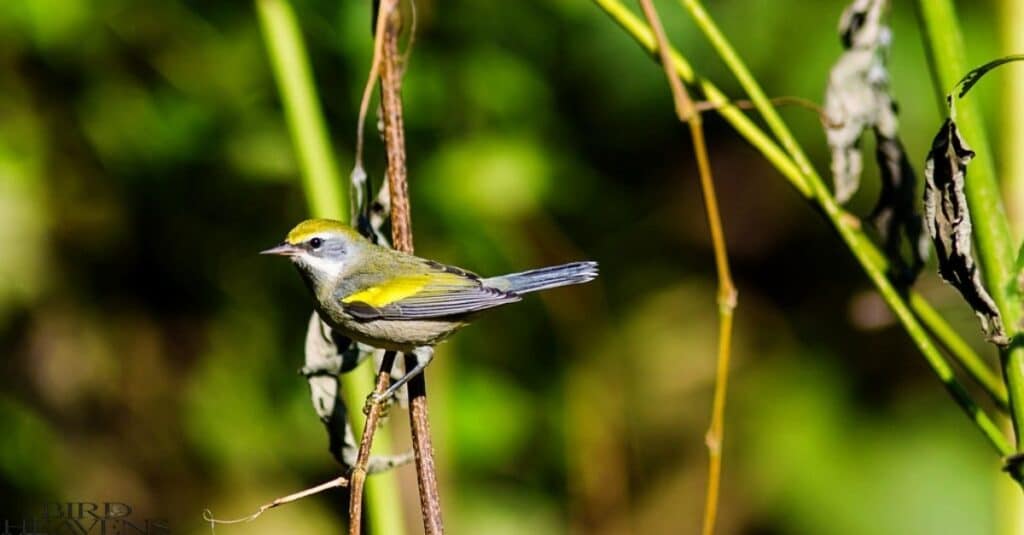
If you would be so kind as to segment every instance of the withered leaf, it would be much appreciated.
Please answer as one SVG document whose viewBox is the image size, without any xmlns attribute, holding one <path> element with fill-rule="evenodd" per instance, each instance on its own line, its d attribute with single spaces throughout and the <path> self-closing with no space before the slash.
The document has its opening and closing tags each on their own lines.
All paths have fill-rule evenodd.
<svg viewBox="0 0 1024 535">
<path fill-rule="evenodd" d="M 841 203 L 847 202 L 858 190 L 863 166 L 860 144 L 865 131 L 870 128 L 874 131 L 876 143 L 876 159 L 880 170 L 881 186 L 880 197 L 869 219 L 878 232 L 890 264 L 890 277 L 902 286 L 911 285 L 926 262 L 928 251 L 927 239 L 923 237 L 921 216 L 916 209 L 916 178 L 899 137 L 899 123 L 896 105 L 890 92 L 886 58 L 891 40 L 891 32 L 882 20 L 887 0 L 854 0 L 841 15 L 839 29 L 841 40 L 846 50 L 832 68 L 825 97 L 825 130 L 832 157 L 831 164 L 836 200 Z"/>
<path fill-rule="evenodd" d="M 890 275 L 897 281 L 905 285 L 911 284 L 923 268 L 928 256 L 928 238 L 923 232 L 921 215 L 915 210 L 916 192 L 916 178 L 903 146 L 898 138 L 886 136 L 876 128 L 876 156 L 881 178 L 881 193 L 870 219 L 882 239 L 883 247 L 890 262 Z M 910 261 L 904 260 L 903 243 L 908 245 Z"/>
<path fill-rule="evenodd" d="M 375 352 L 370 348 L 357 344 L 338 334 L 314 312 L 309 319 L 305 344 L 305 365 L 300 371 L 308 380 L 314 409 L 324 424 L 329 438 L 328 449 L 338 462 L 347 467 L 353 467 L 358 455 L 358 448 L 348 416 L 347 408 L 341 394 L 339 374 L 349 371 Z M 412 459 L 411 452 L 397 455 L 372 455 L 367 465 L 368 473 L 380 472 L 408 462 Z"/>
<path fill-rule="evenodd" d="M 848 201 L 858 189 L 863 166 L 859 143 L 865 130 L 878 124 L 880 114 L 891 113 L 894 108 L 889 92 L 885 60 L 891 37 L 890 29 L 881 21 L 886 0 L 855 0 L 844 11 L 840 19 L 839 31 L 845 50 L 831 69 L 824 101 L 825 132 L 832 155 L 831 167 L 834 183 L 836 199 L 841 203 Z"/>
<path fill-rule="evenodd" d="M 934 139 L 925 164 L 925 219 L 929 234 L 934 244 L 942 278 L 955 287 L 976 313 L 988 340 L 999 345 L 1006 345 L 1008 341 L 998 309 L 983 285 L 973 256 L 972 243 L 972 225 L 964 188 L 967 164 L 975 154 L 962 139 L 952 118 L 947 118 Z"/>
<path fill-rule="evenodd" d="M 329 442 L 328 449 L 339 462 L 346 466 L 350 466 L 356 448 L 345 404 L 340 389 L 339 374 L 345 369 L 350 369 L 356 365 L 360 359 L 360 353 L 350 341 L 338 335 L 313 312 L 308 323 L 305 345 L 305 365 L 300 371 L 307 379 L 310 389 L 312 403 L 315 411 L 324 424 L 328 434 Z"/>
<path fill-rule="evenodd" d="M 989 62 L 967 73 L 957 84 L 960 88 L 957 98 L 963 98 L 982 77 L 990 71 L 1004 64 L 1012 62 L 1024 60 L 1024 55 L 1008 55 Z"/>
</svg>

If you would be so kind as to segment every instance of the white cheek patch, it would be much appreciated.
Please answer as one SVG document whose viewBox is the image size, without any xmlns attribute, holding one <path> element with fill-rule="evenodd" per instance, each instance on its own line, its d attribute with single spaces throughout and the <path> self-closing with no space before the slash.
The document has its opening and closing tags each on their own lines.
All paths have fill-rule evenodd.
<svg viewBox="0 0 1024 535">
<path fill-rule="evenodd" d="M 304 253 L 296 259 L 308 266 L 311 270 L 319 274 L 324 277 L 331 278 L 335 278 L 340 275 L 344 267 L 344 263 L 337 260 L 329 260 L 308 254 Z"/>
</svg>

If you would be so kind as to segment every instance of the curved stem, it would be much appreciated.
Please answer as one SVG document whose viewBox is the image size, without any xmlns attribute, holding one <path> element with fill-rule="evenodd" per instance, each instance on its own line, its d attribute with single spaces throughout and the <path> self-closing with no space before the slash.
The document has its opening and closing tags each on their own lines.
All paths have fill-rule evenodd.
<svg viewBox="0 0 1024 535">
<path fill-rule="evenodd" d="M 980 409 L 956 378 L 948 364 L 938 351 L 911 310 L 908 304 L 892 284 L 872 253 L 876 248 L 835 200 L 821 178 L 810 164 L 802 149 L 778 115 L 743 62 L 703 8 L 699 0 L 679 0 L 689 11 L 716 51 L 748 93 L 758 110 L 803 172 L 806 182 L 810 185 L 817 203 L 844 240 L 867 274 L 920 350 L 930 366 L 944 384 L 950 394 L 993 444 L 1001 454 L 1006 455 L 1007 444 L 997 425 Z"/>
<path fill-rule="evenodd" d="M 382 1 L 380 15 L 385 21 L 381 56 L 381 100 L 387 161 L 387 173 L 391 203 L 392 242 L 396 250 L 412 255 L 414 249 L 406 161 L 403 113 L 401 97 L 402 58 L 397 46 L 402 23 L 402 16 L 397 0 Z M 444 532 L 426 393 L 425 373 L 418 373 L 409 380 L 407 388 L 409 399 L 409 420 L 414 452 L 422 518 L 425 535 L 438 535 Z M 405 354 L 405 370 L 409 373 L 417 364 L 417 357 L 410 353 Z"/>
<path fill-rule="evenodd" d="M 693 103 L 671 65 L 671 47 L 651 0 L 639 0 L 656 38 L 659 57 L 672 93 L 676 114 L 679 120 L 688 124 L 698 167 L 702 195 L 713 247 L 718 281 L 718 304 L 719 334 L 715 384 L 710 422 L 705 438 L 709 454 L 709 464 L 702 534 L 713 535 L 717 517 L 722 466 L 722 446 L 724 438 L 724 424 L 734 311 L 737 304 L 737 291 L 733 281 L 729 264 L 726 244 L 705 140 L 701 114 L 695 110 Z"/>
<path fill-rule="evenodd" d="M 670 54 L 672 66 L 678 76 L 685 82 L 698 87 L 717 113 L 724 118 L 775 167 L 782 172 L 783 176 L 805 197 L 810 197 L 812 193 L 809 186 L 805 183 L 802 173 L 785 152 L 750 119 L 720 90 L 708 80 L 698 77 L 690 65 L 677 50 L 671 49 Z M 650 28 L 645 24 L 618 0 L 595 0 L 593 1 L 624 29 L 650 54 L 655 54 L 657 49 L 654 35 Z"/>
<path fill-rule="evenodd" d="M 315 217 L 345 219 L 345 193 L 324 122 L 302 37 L 293 9 L 287 0 L 256 0 L 256 10 L 267 47 L 272 70 L 281 98 L 289 130 L 300 164 L 303 188 L 311 214 Z M 394 473 L 380 473 L 373 477 L 367 488 L 367 506 L 371 522 L 385 533 L 404 534 L 405 528 L 397 504 L 398 486 Z M 364 394 L 374 388 L 372 376 L 366 371 L 358 370 L 341 376 L 342 389 L 347 407 L 361 407 Z M 391 442 L 390 432 L 382 428 L 375 438 L 380 449 L 390 450 Z M 353 416 L 360 411 L 348 411 Z"/>
<path fill-rule="evenodd" d="M 792 158 L 804 176 L 809 176 L 815 174 L 814 168 L 789 130 L 749 70 L 698 0 L 680 0 L 683 7 L 687 9 L 716 51 L 732 72 L 759 112 L 769 128 Z"/>
<path fill-rule="evenodd" d="M 986 437 L 997 451 L 1004 455 L 1011 450 L 998 427 L 986 413 L 980 409 L 956 378 L 952 369 L 939 352 L 900 294 L 887 279 L 881 253 L 865 234 L 859 229 L 855 219 L 840 208 L 812 167 L 806 174 L 788 155 L 773 151 L 770 160 L 779 169 L 792 185 L 816 204 L 830 221 L 920 350 L 931 368 L 943 383 L 953 398 Z M 617 0 L 593 0 L 650 52 L 655 50 L 655 42 L 651 30 Z M 678 52 L 672 51 L 673 66 L 677 74 L 686 82 L 698 85 L 711 101 L 728 102 L 726 98 L 711 82 L 697 77 L 688 63 Z M 774 142 L 742 113 L 731 114 L 721 113 L 731 108 L 726 106 L 718 111 L 728 121 L 757 148 L 774 146 Z M 783 138 L 792 137 L 784 123 L 780 123 Z M 739 57 L 733 56 L 733 63 L 728 65 L 734 72 L 740 62 Z M 774 110 L 758 108 L 762 115 L 772 115 Z M 797 144 L 794 148 L 797 154 L 803 154 Z M 770 102 L 762 101 L 762 105 L 770 106 Z"/>
</svg>

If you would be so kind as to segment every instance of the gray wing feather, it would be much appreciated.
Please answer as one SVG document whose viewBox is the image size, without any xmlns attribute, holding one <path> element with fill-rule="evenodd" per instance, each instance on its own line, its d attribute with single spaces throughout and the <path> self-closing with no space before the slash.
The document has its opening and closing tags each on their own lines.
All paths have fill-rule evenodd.
<svg viewBox="0 0 1024 535">
<path fill-rule="evenodd" d="M 471 286 L 462 286 L 458 287 L 444 286 L 433 287 L 420 293 L 383 306 L 374 306 L 357 301 L 344 304 L 345 310 L 356 319 L 364 321 L 377 320 L 417 320 L 434 319 L 471 313 L 521 300 L 520 296 L 514 293 L 504 291 L 477 283 Z"/>
</svg>

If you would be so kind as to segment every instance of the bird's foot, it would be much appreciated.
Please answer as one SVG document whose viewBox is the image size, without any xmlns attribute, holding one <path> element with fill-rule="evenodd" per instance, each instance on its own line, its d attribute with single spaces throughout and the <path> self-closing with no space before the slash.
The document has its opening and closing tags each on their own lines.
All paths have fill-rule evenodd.
<svg viewBox="0 0 1024 535">
<path fill-rule="evenodd" d="M 394 395 L 386 391 L 382 393 L 373 392 L 368 396 L 364 405 L 363 410 L 364 415 L 369 415 L 370 411 L 376 406 L 380 406 L 381 412 L 381 418 L 387 417 L 389 409 L 392 403 Z"/>
</svg>

